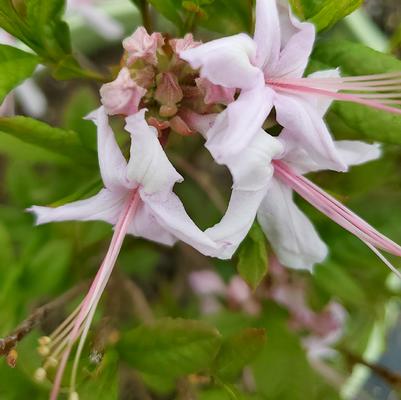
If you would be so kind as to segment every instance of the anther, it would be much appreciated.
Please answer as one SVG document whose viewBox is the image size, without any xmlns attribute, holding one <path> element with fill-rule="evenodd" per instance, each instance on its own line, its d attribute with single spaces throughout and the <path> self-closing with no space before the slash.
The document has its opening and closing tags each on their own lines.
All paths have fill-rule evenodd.
<svg viewBox="0 0 401 400">
<path fill-rule="evenodd" d="M 79 396 L 77 392 L 75 391 L 73 392 L 71 392 L 69 396 L 69 400 L 79 400 Z"/>
<path fill-rule="evenodd" d="M 39 346 L 37 350 L 39 354 L 43 357 L 45 357 L 49 355 L 50 351 L 49 347 L 44 345 L 40 345 L 42 346 Z"/>
<path fill-rule="evenodd" d="M 50 344 L 51 342 L 51 338 L 47 336 L 43 336 L 38 339 L 38 342 L 40 346 L 46 346 Z"/>
<path fill-rule="evenodd" d="M 47 375 L 47 373 L 45 369 L 43 368 L 39 368 L 35 371 L 34 375 L 34 379 L 38 382 L 40 383 L 42 382 L 46 379 Z"/>
</svg>

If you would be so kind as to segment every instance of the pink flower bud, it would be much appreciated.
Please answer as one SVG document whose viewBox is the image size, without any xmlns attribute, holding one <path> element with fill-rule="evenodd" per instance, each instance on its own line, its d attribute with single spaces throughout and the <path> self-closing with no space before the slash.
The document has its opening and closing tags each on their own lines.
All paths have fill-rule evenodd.
<svg viewBox="0 0 401 400">
<path fill-rule="evenodd" d="M 195 80 L 198 87 L 204 94 L 204 100 L 205 104 L 218 104 L 218 103 L 226 105 L 234 101 L 234 96 L 237 89 L 231 88 L 227 88 L 219 85 L 215 85 L 205 78 L 199 78 Z"/>
<path fill-rule="evenodd" d="M 163 105 L 167 105 L 171 106 L 176 104 L 181 101 L 183 97 L 183 93 L 176 76 L 170 72 L 166 72 L 168 73 L 163 73 L 159 76 L 159 80 L 155 94 L 155 98 L 159 103 Z"/>
<path fill-rule="evenodd" d="M 191 33 L 187 33 L 184 37 L 185 38 L 177 39 L 170 39 L 169 43 L 174 52 L 178 55 L 183 51 L 194 48 L 200 45 L 202 43 L 198 41 L 195 41 L 192 34 Z"/>
<path fill-rule="evenodd" d="M 123 48 L 127 51 L 128 55 L 127 64 L 128 66 L 135 62 L 136 60 L 141 59 L 156 66 L 157 62 L 157 51 L 164 43 L 164 39 L 160 33 L 153 33 L 149 35 L 144 27 L 139 27 L 131 36 L 123 40 Z"/>
<path fill-rule="evenodd" d="M 184 136 L 188 136 L 194 133 L 188 126 L 184 121 L 182 118 L 177 115 L 170 120 L 170 125 L 171 129 L 180 134 Z"/>
<path fill-rule="evenodd" d="M 146 89 L 139 86 L 131 79 L 130 73 L 127 68 L 123 68 L 116 79 L 112 82 L 103 85 L 100 91 L 102 104 L 104 105 L 106 110 L 109 115 L 115 115 L 119 114 L 128 115 L 135 114 L 138 110 L 139 104 L 142 98 L 146 93 Z"/>
</svg>

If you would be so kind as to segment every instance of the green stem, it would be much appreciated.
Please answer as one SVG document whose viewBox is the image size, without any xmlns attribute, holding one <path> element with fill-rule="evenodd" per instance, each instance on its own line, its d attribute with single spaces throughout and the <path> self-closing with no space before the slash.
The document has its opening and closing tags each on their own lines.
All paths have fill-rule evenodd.
<svg viewBox="0 0 401 400">
<path fill-rule="evenodd" d="M 153 31 L 152 22 L 150 12 L 150 8 L 148 3 L 147 0 L 140 0 L 140 6 L 139 6 L 142 17 L 142 21 L 143 25 L 148 32 L 148 33 L 152 33 Z"/>
</svg>

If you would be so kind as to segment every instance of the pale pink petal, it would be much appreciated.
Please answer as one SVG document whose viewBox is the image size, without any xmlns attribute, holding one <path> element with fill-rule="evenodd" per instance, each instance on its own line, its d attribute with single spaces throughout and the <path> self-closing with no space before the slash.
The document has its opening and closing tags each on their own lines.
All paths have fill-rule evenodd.
<svg viewBox="0 0 401 400">
<path fill-rule="evenodd" d="M 274 138 L 260 130 L 258 135 L 254 139 L 242 153 L 240 157 L 234 156 L 225 159 L 225 163 L 228 167 L 233 177 L 233 189 L 227 211 L 219 223 L 212 227 L 206 230 L 206 234 L 220 246 L 221 252 L 220 257 L 230 258 L 247 234 L 255 219 L 257 211 L 267 191 L 273 173 L 273 169 L 271 163 L 272 158 L 278 156 L 283 150 L 281 144 Z"/>
<path fill-rule="evenodd" d="M 13 91 L 6 96 L 0 106 L 0 115 L 1 117 L 5 117 L 14 116 L 15 114 L 15 96 Z"/>
<path fill-rule="evenodd" d="M 205 78 L 196 78 L 196 83 L 200 90 L 202 90 L 204 94 L 204 100 L 205 104 L 224 104 L 226 105 L 234 101 L 234 97 L 236 90 L 235 88 L 227 88 L 223 86 L 213 84 L 212 82 Z"/>
<path fill-rule="evenodd" d="M 369 144 L 364 142 L 358 141 L 353 141 L 344 140 L 340 141 L 336 141 L 335 144 L 341 156 L 344 161 L 348 166 L 364 164 L 365 163 L 380 158 L 381 154 L 381 147 L 379 143 Z"/>
<path fill-rule="evenodd" d="M 173 50 L 177 55 L 180 55 L 183 51 L 191 49 L 196 47 L 202 44 L 201 42 L 197 41 L 194 40 L 192 33 L 188 33 L 183 37 L 185 38 L 174 39 L 170 39 L 169 43 Z"/>
<path fill-rule="evenodd" d="M 140 194 L 142 199 L 151 210 L 159 225 L 178 239 L 188 244 L 203 254 L 208 255 L 215 255 L 217 246 L 206 234 L 199 229 L 187 214 L 183 205 L 179 198 L 173 192 L 167 193 L 160 193 L 148 194 L 141 187 Z"/>
<path fill-rule="evenodd" d="M 306 93 L 301 95 L 316 109 L 320 115 L 324 116 L 334 100 L 328 96 L 321 96 L 314 94 L 308 94 Z M 312 80 L 315 79 L 338 78 L 340 77 L 340 73 L 339 69 L 332 69 L 330 70 L 326 70 L 320 71 L 310 74 L 307 78 Z"/>
<path fill-rule="evenodd" d="M 285 128 L 280 135 L 280 139 L 285 143 L 291 142 L 305 149 L 311 159 L 320 165 L 321 169 L 330 169 L 338 171 L 346 171 L 347 167 L 336 148 L 332 137 L 322 117 L 306 100 L 299 96 L 286 94 L 278 93 L 274 100 L 277 121 Z"/>
<path fill-rule="evenodd" d="M 142 98 L 146 93 L 146 89 L 141 87 L 131 78 L 129 70 L 123 67 L 115 80 L 102 86 L 100 90 L 101 100 L 106 110 L 109 115 L 118 115 L 116 114 L 128 115 L 135 114 L 138 110 L 139 104 Z"/>
<path fill-rule="evenodd" d="M 171 246 L 177 241 L 176 237 L 159 224 L 157 218 L 153 216 L 152 211 L 144 202 L 140 202 L 136 211 L 135 216 L 132 221 L 128 228 L 127 233 L 135 236 L 140 237 L 160 243 L 166 245 Z"/>
<path fill-rule="evenodd" d="M 258 212 L 258 220 L 274 250 L 280 262 L 284 265 L 291 268 L 312 270 L 314 264 L 322 262 L 326 257 L 328 253 L 327 247 L 320 238 L 313 225 L 293 201 L 291 189 L 274 179 Z"/>
<path fill-rule="evenodd" d="M 168 159 L 165 152 L 158 139 L 157 131 L 154 127 L 150 127 L 145 120 L 145 108 L 136 114 L 126 118 L 126 124 L 125 128 L 131 135 L 131 154 L 126 176 L 133 182 L 137 182 L 147 194 L 165 191 L 170 191 L 176 182 L 182 182 L 183 178 L 175 169 Z"/>
<path fill-rule="evenodd" d="M 275 0 L 257 0 L 256 5 L 256 21 L 254 39 L 257 45 L 256 64 L 260 69 L 268 71 L 274 69 L 278 61 L 280 51 L 281 43 L 280 22 L 276 2 Z"/>
<path fill-rule="evenodd" d="M 106 188 L 113 190 L 123 190 L 133 187 L 127 179 L 127 163 L 116 141 L 113 131 L 109 124 L 108 117 L 104 108 L 105 107 L 101 107 L 90 114 L 86 118 L 93 121 L 97 126 L 98 154 L 101 175 Z"/>
<path fill-rule="evenodd" d="M 22 84 L 15 88 L 15 93 L 17 101 L 19 102 L 24 112 L 28 115 L 38 118 L 42 116 L 46 113 L 48 104 L 46 98 L 44 94 L 40 88 L 32 78 L 25 80 Z"/>
<path fill-rule="evenodd" d="M 219 163 L 224 163 L 224 157 L 235 155 L 244 150 L 258 133 L 271 110 L 274 95 L 273 91 L 263 85 L 249 91 L 242 91 L 237 100 L 229 104 L 225 110 L 219 114 L 212 128 L 206 134 L 207 139 L 206 146 L 214 158 Z"/>
<path fill-rule="evenodd" d="M 288 40 L 285 46 L 282 50 L 280 54 L 279 60 L 274 70 L 270 71 L 266 68 L 265 72 L 265 76 L 286 77 L 302 77 L 309 60 L 310 55 L 312 51 L 316 34 L 314 25 L 310 23 L 298 21 L 294 16 L 290 15 L 289 19 L 296 31 Z M 287 22 L 282 20 L 282 25 Z"/>
<path fill-rule="evenodd" d="M 334 143 L 338 153 L 343 161 L 347 166 L 359 165 L 376 159 L 381 156 L 381 149 L 379 144 L 369 144 L 359 141 L 335 141 Z M 284 144 L 286 151 L 283 157 L 281 158 L 299 174 L 303 175 L 307 173 L 322 170 L 323 167 L 309 157 L 307 152 L 303 149 L 294 141 L 289 141 Z"/>
<path fill-rule="evenodd" d="M 195 48 L 180 53 L 181 58 L 190 63 L 192 67 L 196 69 L 200 68 L 200 75 L 215 84 L 224 86 L 228 88 L 232 88 L 251 89 L 264 81 L 262 71 L 251 64 L 256 55 L 256 46 L 252 39 L 243 33 L 237 35 L 218 39 L 201 45 Z"/>
<path fill-rule="evenodd" d="M 248 301 L 251 297 L 251 289 L 243 279 L 240 276 L 236 275 L 232 277 L 228 285 L 227 292 L 227 297 L 232 300 L 239 304 L 242 304 Z"/>
<path fill-rule="evenodd" d="M 239 190 L 233 190 L 231 196 L 229 204 L 225 214 L 218 224 L 204 231 L 219 247 L 214 256 L 223 259 L 230 259 L 233 255 L 242 241 L 248 233 L 255 219 L 256 214 L 261 203 L 266 194 L 267 188 L 249 191 Z"/>
<path fill-rule="evenodd" d="M 215 122 L 218 114 L 207 114 L 203 115 L 195 113 L 189 109 L 180 109 L 179 115 L 184 121 L 192 131 L 200 133 L 204 137 L 206 138 L 207 133 L 211 128 Z"/>
<path fill-rule="evenodd" d="M 113 225 L 116 223 L 127 198 L 127 193 L 116 194 L 107 189 L 102 189 L 98 194 L 88 199 L 83 200 L 71 203 L 58 207 L 53 208 L 49 207 L 33 206 L 27 210 L 37 216 L 36 224 L 39 225 L 51 222 L 62 221 L 69 221 L 74 220 L 89 221 L 98 220 L 107 222 Z"/>
<path fill-rule="evenodd" d="M 116 40 L 121 39 L 124 33 L 124 29 L 122 25 L 118 22 L 110 17 L 104 12 L 100 9 L 92 5 L 87 4 L 83 4 L 82 3 L 78 6 L 76 6 L 75 10 L 80 13 L 90 26 L 101 36 L 105 39 L 110 40 Z"/>
<path fill-rule="evenodd" d="M 191 272 L 188 279 L 191 287 L 195 294 L 203 296 L 218 295 L 223 296 L 226 292 L 226 286 L 224 282 L 220 276 L 215 272 L 211 270 L 203 270 Z"/>
<path fill-rule="evenodd" d="M 224 164 L 228 167 L 233 178 L 233 190 L 255 191 L 266 188 L 272 175 L 273 171 L 271 163 L 272 159 L 279 158 L 283 152 L 284 148 L 281 142 L 264 131 L 260 129 L 258 133 L 245 149 L 241 152 L 240 156 L 236 155 L 224 158 Z"/>
<path fill-rule="evenodd" d="M 127 51 L 128 55 L 127 62 L 128 66 L 135 62 L 136 60 L 141 59 L 154 65 L 158 64 L 157 63 L 157 52 L 160 47 L 164 44 L 164 39 L 160 33 L 156 32 L 149 35 L 144 27 L 140 27 L 129 37 L 123 40 L 123 48 Z"/>
</svg>

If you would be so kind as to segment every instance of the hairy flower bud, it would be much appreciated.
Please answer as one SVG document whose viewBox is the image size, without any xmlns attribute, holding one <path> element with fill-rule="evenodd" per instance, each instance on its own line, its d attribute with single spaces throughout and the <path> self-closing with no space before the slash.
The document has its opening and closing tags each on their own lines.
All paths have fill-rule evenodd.
<svg viewBox="0 0 401 400">
<path fill-rule="evenodd" d="M 138 107 L 142 97 L 146 94 L 146 90 L 137 84 L 131 77 L 128 68 L 123 68 L 116 79 L 112 82 L 103 85 L 100 90 L 101 100 L 109 115 L 115 115 L 119 114 L 128 115 L 132 114 L 138 111 Z"/>
<path fill-rule="evenodd" d="M 123 40 L 123 45 L 124 49 L 128 52 L 127 64 L 129 65 L 133 64 L 136 60 L 141 59 L 145 60 L 151 64 L 156 65 L 157 63 L 157 53 L 158 49 L 162 47 L 164 43 L 164 37 L 159 33 L 153 33 L 149 35 L 144 27 L 140 27 L 129 37 Z"/>
<path fill-rule="evenodd" d="M 176 76 L 172 72 L 162 73 L 162 74 L 158 76 L 158 82 L 156 91 L 154 97 L 161 105 L 173 106 L 180 102 L 183 98 L 183 92 L 179 84 Z"/>
</svg>

